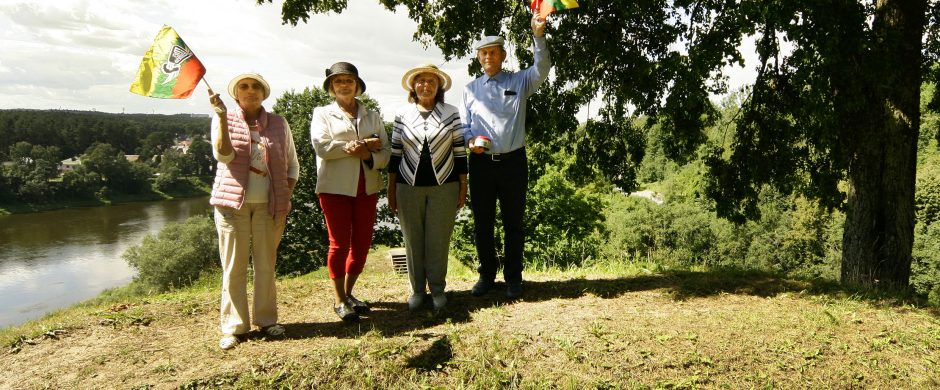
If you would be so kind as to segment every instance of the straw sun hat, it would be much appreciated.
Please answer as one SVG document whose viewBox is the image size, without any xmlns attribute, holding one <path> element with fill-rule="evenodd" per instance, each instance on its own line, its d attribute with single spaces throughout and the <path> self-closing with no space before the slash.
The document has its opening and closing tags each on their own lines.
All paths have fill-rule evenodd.
<svg viewBox="0 0 940 390">
<path fill-rule="evenodd" d="M 257 81 L 263 86 L 264 92 L 263 100 L 268 98 L 271 90 L 269 85 L 265 79 L 259 74 L 255 73 L 245 73 L 237 76 L 233 78 L 230 82 L 228 86 L 228 91 L 231 97 L 237 100 L 236 95 L 236 88 L 239 81 L 246 79 L 252 79 Z"/>
<path fill-rule="evenodd" d="M 413 68 L 407 71 L 402 78 L 402 87 L 407 91 L 412 91 L 412 85 L 416 76 L 422 73 L 431 73 L 437 76 L 440 80 L 440 85 L 443 91 L 449 90 L 451 83 L 451 77 L 442 71 L 436 66 L 432 64 L 425 64 Z"/>
</svg>

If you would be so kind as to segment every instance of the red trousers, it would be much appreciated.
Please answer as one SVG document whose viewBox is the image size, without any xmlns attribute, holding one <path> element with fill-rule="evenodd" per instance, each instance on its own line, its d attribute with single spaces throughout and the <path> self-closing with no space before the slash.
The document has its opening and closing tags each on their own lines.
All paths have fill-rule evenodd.
<svg viewBox="0 0 940 390">
<path fill-rule="evenodd" d="M 371 245 L 376 215 L 378 194 L 366 195 L 365 190 L 364 174 L 360 173 L 360 179 L 356 197 L 325 193 L 318 194 L 321 207 L 323 211 L 329 235 L 329 249 L 327 259 L 327 264 L 330 278 L 345 277 L 346 274 L 357 275 L 361 273 L 365 265 L 367 255 Z"/>
</svg>

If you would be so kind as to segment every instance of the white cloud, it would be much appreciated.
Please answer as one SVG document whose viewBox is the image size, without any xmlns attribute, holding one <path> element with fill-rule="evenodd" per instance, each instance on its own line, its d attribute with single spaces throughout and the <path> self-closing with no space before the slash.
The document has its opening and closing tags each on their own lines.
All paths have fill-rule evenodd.
<svg viewBox="0 0 940 390">
<path fill-rule="evenodd" d="M 445 63 L 439 48 L 426 48 L 412 39 L 416 26 L 401 9 L 394 14 L 373 1 L 352 1 L 342 14 L 314 15 L 307 22 L 293 26 L 281 24 L 281 3 L 259 5 L 253 0 L 111 0 L 107 1 L 73 0 L 48 1 L 0 0 L 0 108 L 71 109 L 93 109 L 110 112 L 205 113 L 209 111 L 204 88 L 199 88 L 190 99 L 180 101 L 146 98 L 131 94 L 128 90 L 144 53 L 163 24 L 172 26 L 208 68 L 206 79 L 219 92 L 223 92 L 232 76 L 248 71 L 261 72 L 272 84 L 272 98 L 265 103 L 269 106 L 285 91 L 321 87 L 326 67 L 337 61 L 349 61 L 357 66 L 368 87 L 367 93 L 379 102 L 387 120 L 397 106 L 406 101 L 399 82 L 405 70 L 420 63 L 436 63 L 453 77 L 454 86 L 446 97 L 449 102 L 458 103 L 460 87 L 471 80 L 466 71 L 470 58 L 460 58 Z M 732 73 L 731 83 L 734 87 L 739 79 Z"/>
<path fill-rule="evenodd" d="M 0 108 L 57 108 L 94 109 L 111 112 L 204 113 L 209 110 L 201 87 L 190 99 L 179 101 L 145 98 L 130 94 L 128 90 L 143 54 L 162 25 L 172 25 L 208 69 L 206 78 L 216 90 L 224 91 L 230 77 L 248 71 L 260 72 L 270 81 L 273 91 L 269 106 L 285 91 L 321 86 L 326 68 L 336 61 L 348 61 L 357 65 L 368 86 L 368 94 L 379 102 L 387 116 L 405 99 L 400 86 L 400 77 L 408 67 L 427 62 L 442 63 L 443 57 L 437 48 L 425 48 L 411 39 L 416 25 L 403 13 L 390 13 L 374 2 L 351 2 L 344 14 L 313 15 L 307 23 L 294 26 L 280 24 L 280 3 L 257 5 L 253 0 L 127 1 L 93 1 L 73 0 L 49 2 L 0 0 L 0 43 L 4 48 L 0 65 Z M 468 82 L 466 59 L 444 65 L 459 86 Z M 457 101 L 457 88 L 450 93 L 449 101 Z"/>
</svg>

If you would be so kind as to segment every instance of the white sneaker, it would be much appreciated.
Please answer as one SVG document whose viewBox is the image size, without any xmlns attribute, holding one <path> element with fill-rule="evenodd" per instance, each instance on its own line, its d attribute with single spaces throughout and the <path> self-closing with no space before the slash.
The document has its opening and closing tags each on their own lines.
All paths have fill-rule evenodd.
<svg viewBox="0 0 940 390">
<path fill-rule="evenodd" d="M 433 306 L 435 310 L 440 310 L 444 308 L 446 306 L 447 300 L 446 296 L 443 294 L 439 294 L 441 295 L 436 295 L 432 296 Z"/>
<path fill-rule="evenodd" d="M 219 346 L 223 350 L 228 350 L 233 348 L 239 343 L 239 339 L 234 335 L 225 335 L 220 339 Z"/>
<path fill-rule="evenodd" d="M 424 296 L 423 294 L 413 294 L 408 298 L 408 302 L 409 310 L 410 310 L 414 311 L 420 308 L 423 302 Z"/>
</svg>

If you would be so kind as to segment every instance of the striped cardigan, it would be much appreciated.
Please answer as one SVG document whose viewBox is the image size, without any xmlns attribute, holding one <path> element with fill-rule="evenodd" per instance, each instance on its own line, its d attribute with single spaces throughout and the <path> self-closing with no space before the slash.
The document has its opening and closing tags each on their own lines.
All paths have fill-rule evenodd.
<svg viewBox="0 0 940 390">
<path fill-rule="evenodd" d="M 443 184 L 455 169 L 458 174 L 467 173 L 466 154 L 464 139 L 464 129 L 456 107 L 445 103 L 437 103 L 427 119 L 423 118 L 416 103 L 401 107 L 396 114 L 392 132 L 390 172 L 399 174 L 409 185 L 414 185 L 422 148 L 426 139 L 429 146 L 432 165 L 438 184 Z"/>
</svg>

